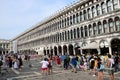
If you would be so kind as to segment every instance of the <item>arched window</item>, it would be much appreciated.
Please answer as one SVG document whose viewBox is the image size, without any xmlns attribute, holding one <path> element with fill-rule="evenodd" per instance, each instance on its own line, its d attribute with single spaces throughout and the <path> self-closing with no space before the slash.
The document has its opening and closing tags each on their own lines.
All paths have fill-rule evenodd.
<svg viewBox="0 0 120 80">
<path fill-rule="evenodd" d="M 73 15 L 73 24 L 75 24 L 75 15 Z"/>
<path fill-rule="evenodd" d="M 88 19 L 92 18 L 91 17 L 91 11 L 89 7 L 88 12 Z"/>
<path fill-rule="evenodd" d="M 93 34 L 96 35 L 97 35 L 97 28 L 95 22 L 93 25 Z"/>
<path fill-rule="evenodd" d="M 80 31 L 78 27 L 77 30 L 77 38 L 80 38 Z"/>
<path fill-rule="evenodd" d="M 58 29 L 60 29 L 60 22 L 58 20 Z"/>
<path fill-rule="evenodd" d="M 105 14 L 106 12 L 106 6 L 104 2 L 101 4 L 102 12 L 102 14 Z"/>
<path fill-rule="evenodd" d="M 64 26 L 64 20 L 62 20 L 62 29 Z"/>
<path fill-rule="evenodd" d="M 120 31 L 120 21 L 119 17 L 116 17 L 115 20 L 115 24 L 117 32 L 118 31 Z"/>
<path fill-rule="evenodd" d="M 92 17 L 95 17 L 95 7 L 93 5 L 92 10 Z"/>
<path fill-rule="evenodd" d="M 67 22 L 65 17 L 65 28 L 66 26 L 66 22 Z"/>
<path fill-rule="evenodd" d="M 80 12 L 80 21 L 84 20 L 82 18 L 82 12 Z"/>
<path fill-rule="evenodd" d="M 69 30 L 67 36 L 68 34 L 68 41 L 70 39 L 70 35 Z"/>
<path fill-rule="evenodd" d="M 98 17 L 100 14 L 100 6 L 98 5 L 96 6 L 97 12 Z"/>
<path fill-rule="evenodd" d="M 85 29 L 85 37 L 89 36 L 88 35 L 87 27 L 86 25 L 84 31 Z"/>
<path fill-rule="evenodd" d="M 98 22 L 98 34 L 101 34 L 102 32 L 102 27 L 101 22 Z"/>
<path fill-rule="evenodd" d="M 73 34 L 72 30 L 70 31 L 71 41 L 73 38 Z"/>
<path fill-rule="evenodd" d="M 76 39 L 76 29 L 74 29 L 74 39 Z"/>
<path fill-rule="evenodd" d="M 60 21 L 60 27 L 61 29 L 61 25 L 62 23 L 60 19 Z"/>
<path fill-rule="evenodd" d="M 70 24 L 71 26 L 73 22 L 72 21 L 72 16 L 70 16 Z"/>
<path fill-rule="evenodd" d="M 65 40 L 67 40 L 67 34 L 65 30 Z"/>
<path fill-rule="evenodd" d="M 62 32 L 62 41 L 64 41 L 64 32 Z"/>
<path fill-rule="evenodd" d="M 89 36 L 92 36 L 92 27 L 93 26 L 89 25 Z"/>
<path fill-rule="evenodd" d="M 112 19 L 109 19 L 109 32 L 113 32 L 114 30 L 114 24 Z"/>
<path fill-rule="evenodd" d="M 81 37 L 83 37 L 83 27 L 81 27 Z"/>
<path fill-rule="evenodd" d="M 117 10 L 118 8 L 118 0 L 113 0 L 113 4 L 114 10 Z"/>
<path fill-rule="evenodd" d="M 108 12 L 111 12 L 112 10 L 111 4 L 112 4 L 110 0 L 108 0 L 107 3 L 107 8 Z"/>
<path fill-rule="evenodd" d="M 107 23 L 106 21 L 103 21 L 103 29 L 104 33 L 107 33 L 108 32 Z"/>
<path fill-rule="evenodd" d="M 62 41 L 62 34 L 60 32 L 60 41 Z"/>
<path fill-rule="evenodd" d="M 59 39 L 60 38 L 58 33 L 57 37 L 58 35 L 57 39 L 58 37 L 57 41 L 58 40 L 59 43 Z"/>
<path fill-rule="evenodd" d="M 69 26 L 69 17 L 67 17 L 67 26 Z"/>
<path fill-rule="evenodd" d="M 87 18 L 87 14 L 85 10 L 84 11 L 84 14 L 83 17 L 85 21 Z"/>
<path fill-rule="evenodd" d="M 77 12 L 76 17 L 76 23 L 80 22 L 79 21 L 79 16 Z"/>
</svg>

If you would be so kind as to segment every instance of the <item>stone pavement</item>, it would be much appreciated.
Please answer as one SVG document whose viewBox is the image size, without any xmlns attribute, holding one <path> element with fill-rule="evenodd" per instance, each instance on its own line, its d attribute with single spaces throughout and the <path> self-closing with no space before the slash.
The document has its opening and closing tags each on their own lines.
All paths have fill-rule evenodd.
<svg viewBox="0 0 120 80">
<path fill-rule="evenodd" d="M 33 72 L 28 73 L 30 74 L 18 76 L 16 77 L 9 78 L 6 80 L 97 80 L 97 76 L 93 76 L 88 74 L 88 71 L 79 71 L 76 73 L 71 72 L 71 70 L 64 70 L 60 68 L 56 67 L 54 67 L 53 72 L 53 74 L 49 75 L 43 77 L 41 74 L 41 73 L 35 71 Z M 116 72 L 118 73 L 115 73 L 115 80 L 120 80 L 120 72 Z M 105 71 L 105 80 L 111 80 L 107 77 L 109 77 L 107 73 Z"/>
<path fill-rule="evenodd" d="M 93 76 L 88 74 L 88 71 L 79 71 L 76 73 L 71 72 L 71 70 L 64 70 L 61 68 L 55 65 L 54 67 L 53 65 L 53 73 L 51 75 L 43 76 L 41 74 L 40 69 L 39 60 L 32 60 L 31 62 L 33 66 L 34 67 L 29 68 L 28 64 L 25 62 L 23 63 L 25 64 L 22 70 L 18 71 L 17 71 L 13 69 L 8 69 L 8 71 L 5 71 L 3 75 L 0 75 L 0 80 L 97 80 L 97 76 Z M 120 72 L 116 72 L 118 73 L 115 73 L 115 80 L 120 80 Z M 107 77 L 109 77 L 107 72 L 104 72 L 105 76 L 105 80 L 111 80 Z"/>
</svg>

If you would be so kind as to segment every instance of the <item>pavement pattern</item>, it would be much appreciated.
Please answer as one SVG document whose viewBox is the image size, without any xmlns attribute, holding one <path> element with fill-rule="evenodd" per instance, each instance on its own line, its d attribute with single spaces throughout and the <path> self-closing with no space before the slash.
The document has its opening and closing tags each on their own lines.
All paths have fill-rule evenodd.
<svg viewBox="0 0 120 80">
<path fill-rule="evenodd" d="M 0 80 L 97 80 L 97 76 L 93 76 L 88 73 L 88 71 L 79 71 L 76 73 L 71 72 L 70 68 L 69 70 L 65 70 L 60 67 L 59 67 L 56 65 L 53 66 L 53 73 L 51 75 L 43 76 L 41 74 L 40 67 L 40 63 L 39 65 L 40 60 L 38 59 L 34 59 L 36 60 L 31 60 L 31 63 L 26 61 L 24 61 L 24 65 L 22 69 L 23 70 L 18 70 L 10 69 L 2 70 L 3 72 L 4 73 L 0 74 Z M 120 72 L 116 72 L 115 75 L 115 80 L 120 80 Z M 104 72 L 105 80 L 110 80 L 109 77 L 108 73 L 106 72 Z M 32 64 L 32 67 L 29 67 L 29 64 Z"/>
</svg>

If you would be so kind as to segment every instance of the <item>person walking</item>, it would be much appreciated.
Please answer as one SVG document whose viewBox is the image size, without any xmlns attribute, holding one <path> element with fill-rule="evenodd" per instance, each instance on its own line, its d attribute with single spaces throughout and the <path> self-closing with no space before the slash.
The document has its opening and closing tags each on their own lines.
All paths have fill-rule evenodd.
<svg viewBox="0 0 120 80">
<path fill-rule="evenodd" d="M 98 57 L 97 62 L 98 60 L 97 64 L 97 68 L 98 76 L 98 80 L 104 80 L 104 72 L 103 74 L 104 68 L 104 64 L 103 64 L 101 59 Z"/>
<path fill-rule="evenodd" d="M 44 58 L 44 60 L 40 62 L 42 64 L 41 69 L 42 69 L 42 73 L 43 77 L 45 75 L 47 75 L 47 71 L 49 63 L 47 60 L 47 58 Z"/>
<path fill-rule="evenodd" d="M 113 69 L 114 63 L 114 59 L 110 56 L 112 55 L 108 54 L 108 59 L 107 64 L 109 76 L 110 76 L 111 80 L 114 80 L 114 67 Z"/>
</svg>

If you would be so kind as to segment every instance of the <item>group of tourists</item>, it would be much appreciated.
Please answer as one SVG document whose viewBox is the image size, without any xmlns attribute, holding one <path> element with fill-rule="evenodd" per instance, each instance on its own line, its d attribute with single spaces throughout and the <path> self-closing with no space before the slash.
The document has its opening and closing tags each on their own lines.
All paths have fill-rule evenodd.
<svg viewBox="0 0 120 80">
<path fill-rule="evenodd" d="M 59 55 L 53 56 L 55 57 L 49 55 L 49 56 L 46 55 L 43 61 L 39 62 L 42 64 L 42 74 L 44 75 L 51 74 L 52 70 L 52 66 L 55 66 L 53 65 L 52 65 L 55 61 L 58 66 L 59 67 L 64 68 L 64 70 L 72 69 L 71 70 L 71 72 L 77 73 L 78 70 L 84 71 L 88 71 L 89 74 L 94 76 L 98 76 L 98 80 L 104 80 L 104 71 L 107 71 L 110 76 L 111 80 L 114 80 L 114 73 L 115 71 L 119 71 L 119 64 L 120 56 L 117 54 L 113 55 L 107 54 L 106 56 L 94 54 L 86 55 L 84 54 L 80 56 L 81 55 L 69 55 L 63 54 L 65 55 L 57 56 Z"/>
<path fill-rule="evenodd" d="M 0 66 L 4 66 L 2 67 L 7 69 L 10 68 L 17 70 L 21 70 L 23 65 L 23 55 L 17 54 L 10 55 L 8 54 L 0 54 L 0 61 L 2 64 Z M 24 57 L 25 57 L 25 56 L 24 55 Z"/>
</svg>

